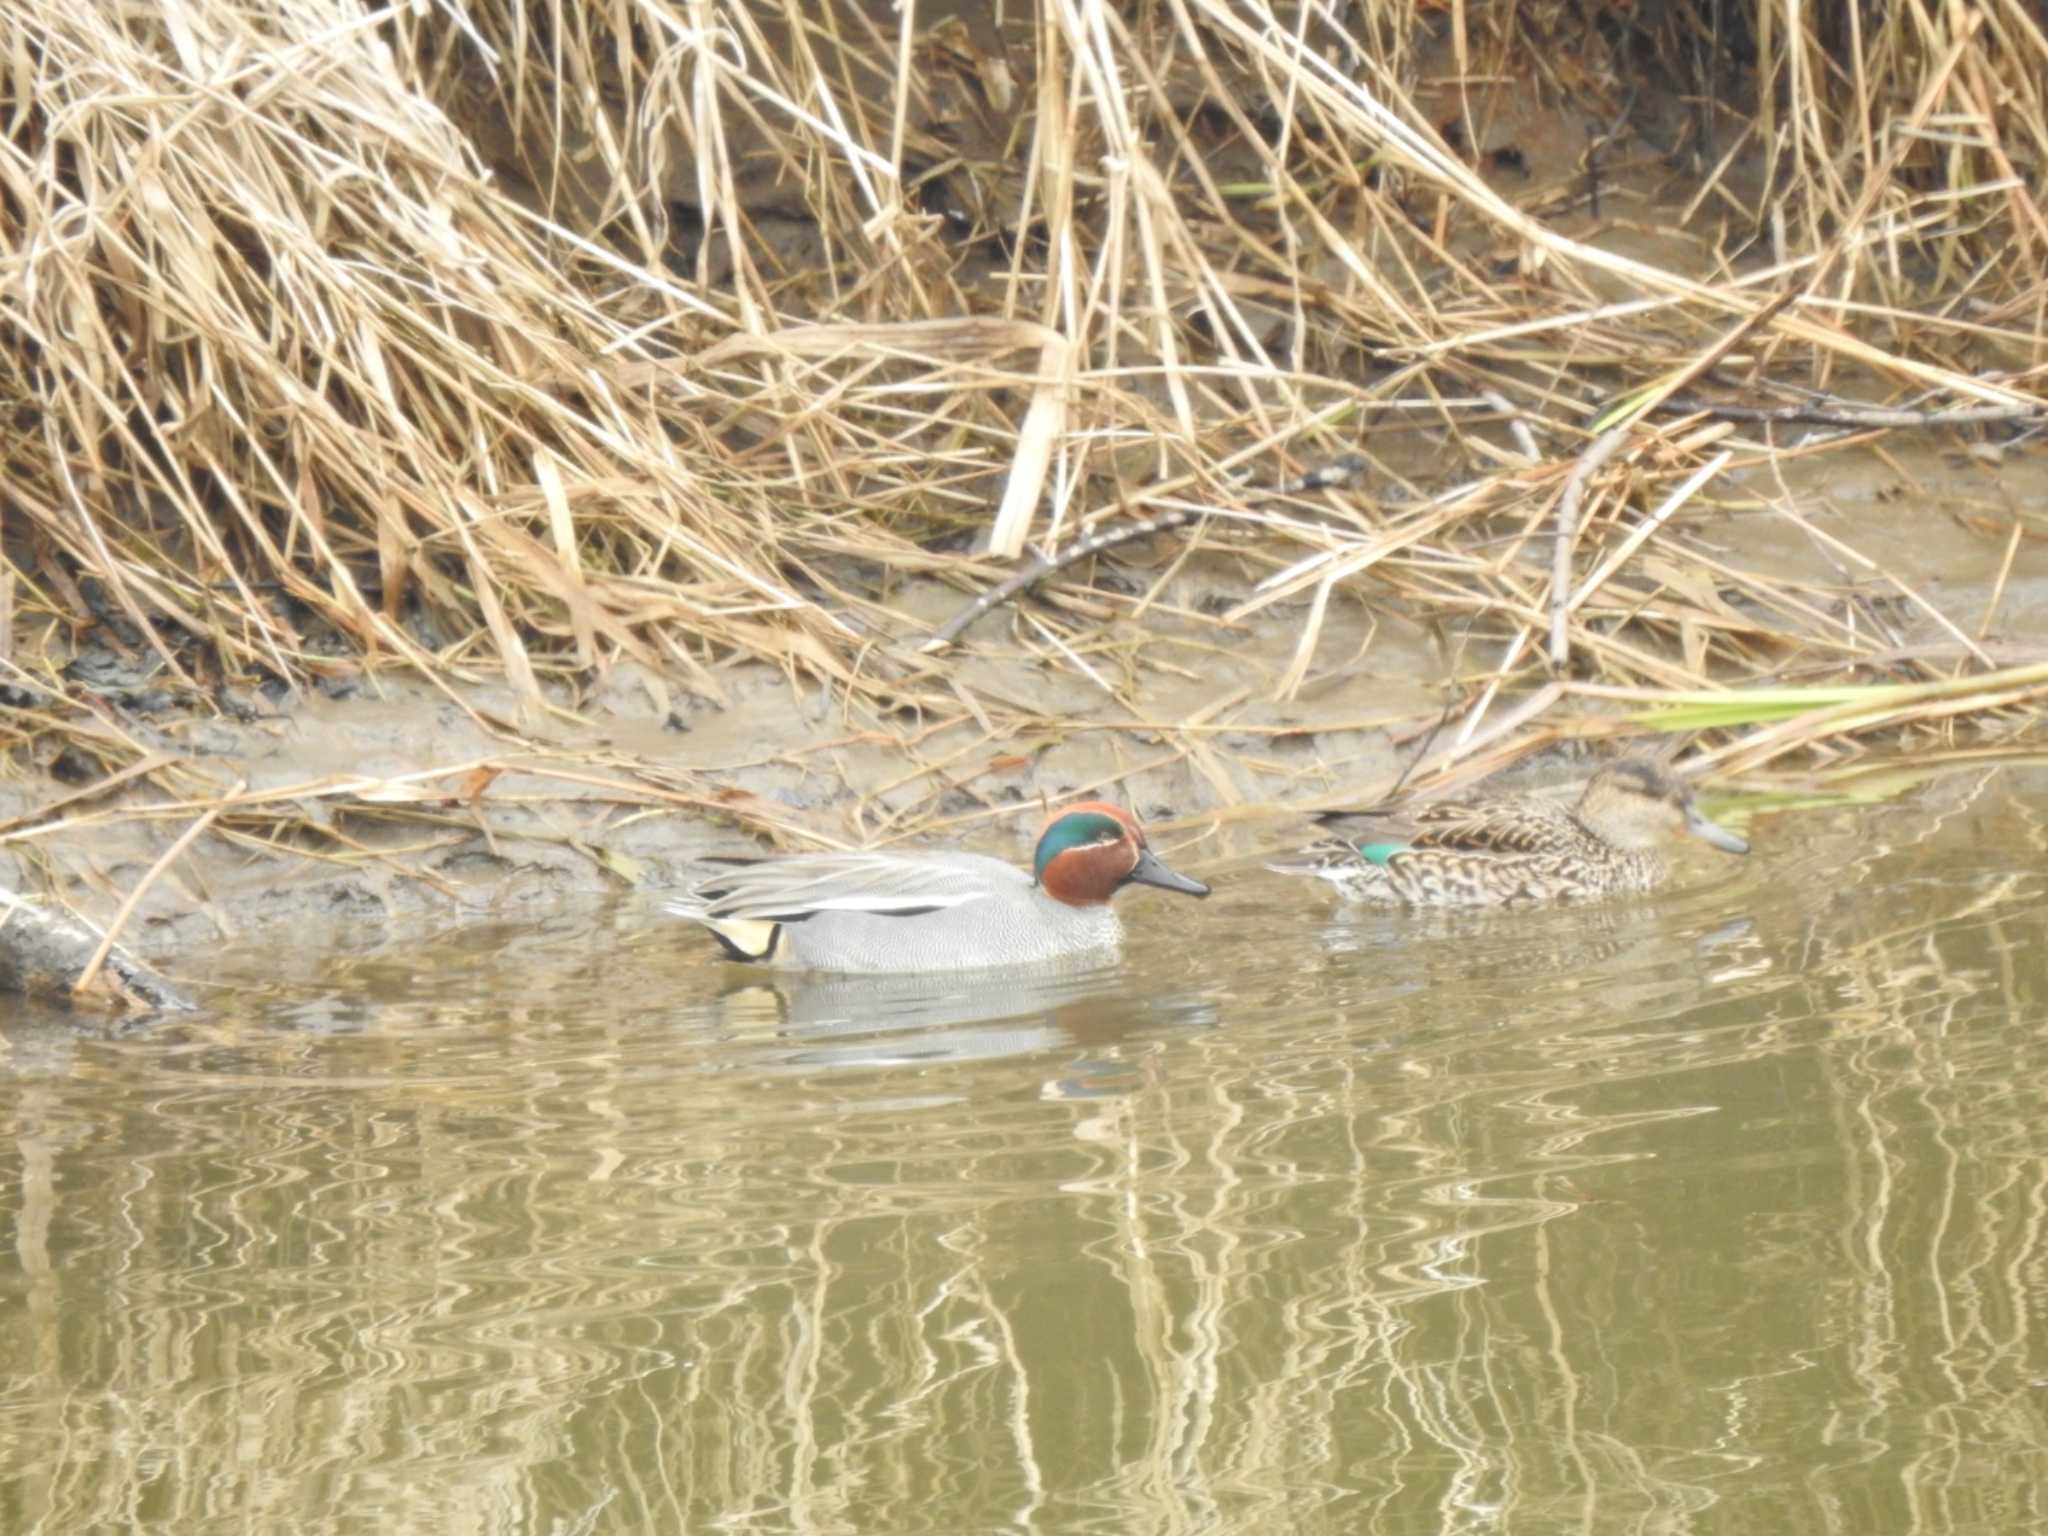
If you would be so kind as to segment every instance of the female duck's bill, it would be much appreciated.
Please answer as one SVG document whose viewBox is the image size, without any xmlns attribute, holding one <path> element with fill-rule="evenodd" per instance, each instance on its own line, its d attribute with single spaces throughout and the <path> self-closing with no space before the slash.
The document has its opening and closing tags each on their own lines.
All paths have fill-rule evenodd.
<svg viewBox="0 0 2048 1536">
<path fill-rule="evenodd" d="M 1706 817 L 1698 808 L 1690 789 L 1666 767 L 1644 759 L 1625 759 L 1607 765 L 1593 775 L 1574 812 L 1578 820 L 1597 838 L 1617 848 L 1652 848 L 1667 840 L 1672 833 L 1683 831 L 1722 851 L 1743 856 L 1751 850 L 1746 839 Z"/>
<path fill-rule="evenodd" d="M 1708 818 L 1693 805 L 1687 805 L 1685 823 L 1688 832 L 1720 850 L 1737 855 L 1746 855 L 1751 851 L 1748 839 Z"/>
</svg>

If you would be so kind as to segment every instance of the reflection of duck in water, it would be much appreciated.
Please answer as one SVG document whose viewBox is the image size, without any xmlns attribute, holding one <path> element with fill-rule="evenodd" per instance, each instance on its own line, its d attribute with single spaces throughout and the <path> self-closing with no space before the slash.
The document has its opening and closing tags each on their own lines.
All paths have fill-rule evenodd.
<svg viewBox="0 0 2048 1536">
<path fill-rule="evenodd" d="M 733 866 L 692 886 L 666 909 L 709 928 L 731 959 L 837 972 L 934 972 L 1053 962 L 1115 950 L 1122 930 L 1108 902 L 1122 886 L 1135 882 L 1202 897 L 1210 888 L 1173 871 L 1149 851 L 1140 822 L 1119 807 L 1090 801 L 1063 809 L 1050 821 L 1038 840 L 1031 874 L 987 856 L 960 852 L 811 854 L 757 861 L 727 861 Z"/>
<path fill-rule="evenodd" d="M 1133 1069 L 1108 1048 L 1136 1031 L 1179 1031 L 1215 1027 L 1217 1008 L 1206 995 L 1153 986 L 1137 988 L 1113 956 L 1098 955 L 1099 963 L 942 974 L 839 974 L 754 968 L 730 973 L 743 980 L 718 997 L 711 1018 L 726 1047 L 743 1049 L 746 1070 L 765 1073 L 838 1071 L 1040 1057 L 1064 1082 L 1127 1082 Z M 1015 1089 L 1019 1079 L 1007 1074 L 989 1078 L 878 1085 L 871 1092 L 948 1096 Z"/>
<path fill-rule="evenodd" d="M 1610 763 L 1594 774 L 1575 805 L 1514 798 L 1440 803 L 1409 813 L 1358 813 L 1373 820 L 1370 834 L 1321 840 L 1291 862 L 1269 866 L 1283 873 L 1313 875 L 1331 882 L 1346 899 L 1424 907 L 1525 905 L 1534 902 L 1646 891 L 1661 883 L 1667 872 L 1661 846 L 1685 832 L 1729 853 L 1747 853 L 1747 841 L 1701 815 L 1688 789 L 1665 768 L 1640 759 Z"/>
</svg>

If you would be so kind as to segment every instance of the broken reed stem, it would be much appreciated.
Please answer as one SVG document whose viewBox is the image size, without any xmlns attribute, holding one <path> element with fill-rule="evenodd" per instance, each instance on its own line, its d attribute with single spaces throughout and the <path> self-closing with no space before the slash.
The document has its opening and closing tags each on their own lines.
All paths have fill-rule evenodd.
<svg viewBox="0 0 2048 1536">
<path fill-rule="evenodd" d="M 1629 429 L 1628 421 L 1610 428 L 1581 453 L 1566 481 L 1558 509 L 1551 572 L 1549 657 L 1552 668 L 1561 672 L 1569 658 L 1569 613 L 1571 557 L 1579 526 L 1580 512 L 1587 483 L 1618 451 Z"/>
<path fill-rule="evenodd" d="M 246 782 L 238 779 L 228 791 L 193 822 L 154 863 L 123 901 L 87 963 L 72 985 L 74 995 L 87 992 L 115 947 L 116 941 L 143 897 L 153 884 L 247 787 Z"/>
<path fill-rule="evenodd" d="M 1503 395 L 1496 391 L 1482 390 L 1479 397 L 1502 415 L 1518 450 L 1526 461 L 1532 465 L 1542 462 L 1542 455 L 1525 416 Z"/>
</svg>

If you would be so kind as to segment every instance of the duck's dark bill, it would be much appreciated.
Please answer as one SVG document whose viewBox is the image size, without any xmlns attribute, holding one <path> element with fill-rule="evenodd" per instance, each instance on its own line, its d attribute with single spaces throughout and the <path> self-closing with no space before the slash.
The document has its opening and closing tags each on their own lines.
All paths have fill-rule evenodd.
<svg viewBox="0 0 2048 1536">
<path fill-rule="evenodd" d="M 1148 850 L 1141 850 L 1137 862 L 1125 881 L 1145 884 L 1198 897 L 1206 897 L 1210 892 L 1209 886 L 1179 874 L 1168 867 Z"/>
<path fill-rule="evenodd" d="M 1694 810 L 1687 815 L 1687 826 L 1692 833 L 1714 847 L 1733 854 L 1746 854 L 1751 850 L 1748 841 L 1734 832 L 1721 826 Z"/>
</svg>

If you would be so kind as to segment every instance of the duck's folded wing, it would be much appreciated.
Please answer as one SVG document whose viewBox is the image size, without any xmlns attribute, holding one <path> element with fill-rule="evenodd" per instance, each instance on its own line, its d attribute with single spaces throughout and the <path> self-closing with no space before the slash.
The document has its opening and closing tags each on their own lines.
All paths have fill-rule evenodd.
<svg viewBox="0 0 2048 1536">
<path fill-rule="evenodd" d="M 830 912 L 906 917 L 954 907 L 985 898 L 990 893 L 985 880 L 977 880 L 974 873 L 924 859 L 869 852 L 823 854 L 741 863 L 701 881 L 667 905 L 671 912 L 700 921 L 734 919 L 761 922 L 795 922 Z"/>
<path fill-rule="evenodd" d="M 1572 849 L 1582 837 L 1565 807 L 1531 800 L 1446 803 L 1429 806 L 1413 815 L 1399 835 L 1412 846 L 1462 851 L 1522 855 L 1556 854 Z"/>
<path fill-rule="evenodd" d="M 1374 808 L 1324 813 L 1317 818 L 1342 838 L 1359 847 L 1398 850 L 1413 848 L 1504 855 L 1531 855 L 1569 852 L 1583 844 L 1584 835 L 1563 798 L 1540 793 L 1528 797 L 1411 802 Z"/>
</svg>

